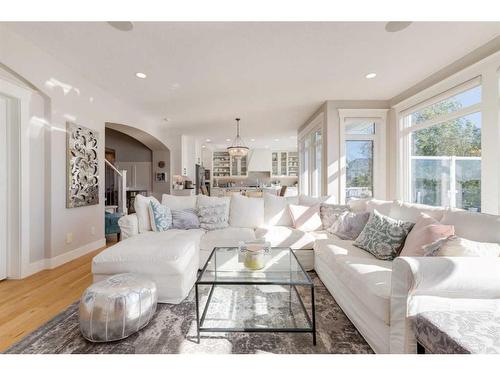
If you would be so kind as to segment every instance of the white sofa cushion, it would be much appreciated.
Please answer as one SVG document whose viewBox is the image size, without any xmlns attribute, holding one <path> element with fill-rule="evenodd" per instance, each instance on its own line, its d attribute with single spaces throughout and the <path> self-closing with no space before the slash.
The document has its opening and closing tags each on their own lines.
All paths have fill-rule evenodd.
<svg viewBox="0 0 500 375">
<path fill-rule="evenodd" d="M 441 221 L 442 224 L 450 224 L 455 226 L 455 235 L 461 237 L 474 241 L 485 242 L 491 242 L 500 243 L 500 216 L 480 213 L 475 213 L 466 211 L 450 210 L 446 210 Z"/>
<path fill-rule="evenodd" d="M 255 229 L 264 225 L 264 198 L 251 198 L 243 196 L 239 194 L 233 194 L 231 197 L 229 221 L 230 227 L 251 228 Z"/>
<path fill-rule="evenodd" d="M 300 194 L 298 198 L 298 204 L 301 205 L 309 206 L 313 206 L 317 204 L 324 203 L 333 204 L 337 204 L 337 200 L 335 196 L 331 195 L 318 197 L 312 197 Z"/>
<path fill-rule="evenodd" d="M 376 210 L 383 215 L 392 217 L 390 213 L 398 212 L 396 211 L 399 207 L 399 205 L 397 201 L 389 201 L 374 199 L 372 199 L 366 202 L 366 210 L 371 213 L 373 213 L 375 209 Z"/>
<path fill-rule="evenodd" d="M 194 256 L 198 259 L 199 245 L 203 230 L 169 230 L 162 232 L 150 232 L 137 235 L 116 244 L 106 249 L 93 258 L 92 267 L 93 274 L 113 274 L 125 272 L 133 272 L 141 274 L 149 274 L 164 275 L 181 274 Z"/>
<path fill-rule="evenodd" d="M 377 259 L 367 252 L 354 246 L 351 241 L 333 238 L 326 240 L 317 240 L 314 247 L 315 257 L 319 257 L 322 261 L 326 263 L 331 271 L 333 273 L 347 285 L 351 293 L 357 296 L 360 301 L 380 319 L 389 325 L 390 321 L 390 306 L 392 262 Z"/>
<path fill-rule="evenodd" d="M 305 249 L 303 250 L 313 249 L 313 246 L 316 239 L 325 239 L 330 237 L 326 231 L 305 232 L 291 227 L 283 226 L 273 226 L 269 227 L 259 228 L 255 230 L 255 235 L 257 239 L 261 238 L 268 242 L 270 242 L 272 247 L 289 247 L 294 250 Z"/>
<path fill-rule="evenodd" d="M 196 209 L 197 196 L 176 196 L 168 194 L 162 194 L 162 204 L 168 207 L 173 210 Z"/>
<path fill-rule="evenodd" d="M 134 207 L 138 221 L 138 225 L 139 233 L 144 233 L 148 231 L 152 231 L 151 221 L 150 218 L 149 203 L 152 201 L 159 203 L 156 198 L 152 197 L 153 196 L 148 197 L 138 194 L 134 200 Z"/>
<path fill-rule="evenodd" d="M 206 232 L 202 237 L 200 243 L 200 254 L 199 267 L 201 270 L 204 266 L 215 246 L 216 247 L 237 247 L 241 241 L 248 241 L 255 240 L 255 233 L 253 229 L 249 228 L 227 227 L 227 228 L 216 230 Z"/>
<path fill-rule="evenodd" d="M 320 204 L 317 204 L 313 206 L 299 205 L 288 205 L 289 209 L 295 229 L 298 229 L 304 231 L 315 231 L 323 229 L 323 225 L 320 216 Z"/>
<path fill-rule="evenodd" d="M 201 238 L 200 245 L 200 249 L 206 251 L 212 251 L 214 247 L 231 247 L 238 246 L 240 241 L 246 241 L 255 240 L 256 236 L 254 230 L 250 228 L 232 227 L 228 227 L 226 228 L 205 232 Z"/>
<path fill-rule="evenodd" d="M 288 204 L 292 203 L 288 198 L 266 193 L 264 195 L 264 225 L 267 226 L 293 226 L 293 222 L 288 209 Z"/>
<path fill-rule="evenodd" d="M 420 204 L 411 203 L 399 201 L 396 201 L 392 208 L 389 216 L 393 218 L 398 220 L 409 221 L 415 223 L 420 219 L 420 214 L 423 213 L 439 221 L 441 220 L 446 209 L 442 207 L 436 207 Z"/>
</svg>

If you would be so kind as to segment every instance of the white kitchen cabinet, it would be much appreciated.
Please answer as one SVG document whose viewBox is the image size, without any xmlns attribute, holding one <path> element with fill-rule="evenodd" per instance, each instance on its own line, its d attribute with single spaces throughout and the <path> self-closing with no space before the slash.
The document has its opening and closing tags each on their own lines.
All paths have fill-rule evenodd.
<svg viewBox="0 0 500 375">
<path fill-rule="evenodd" d="M 272 176 L 277 177 L 286 177 L 284 176 L 297 177 L 298 175 L 298 152 L 280 151 L 272 151 Z"/>
</svg>

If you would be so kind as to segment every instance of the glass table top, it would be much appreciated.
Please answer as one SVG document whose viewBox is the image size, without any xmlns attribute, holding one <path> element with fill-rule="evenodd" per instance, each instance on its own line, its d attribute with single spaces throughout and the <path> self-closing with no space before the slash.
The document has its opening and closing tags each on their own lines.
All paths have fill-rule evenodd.
<svg viewBox="0 0 500 375">
<path fill-rule="evenodd" d="M 264 255 L 265 266 L 259 270 L 252 270 L 245 267 L 244 260 L 245 255 L 239 251 L 238 247 L 218 247 L 214 249 L 197 281 L 198 284 L 268 284 L 291 285 L 313 285 L 311 280 L 298 261 L 293 251 L 289 248 L 271 248 L 269 252 Z"/>
</svg>

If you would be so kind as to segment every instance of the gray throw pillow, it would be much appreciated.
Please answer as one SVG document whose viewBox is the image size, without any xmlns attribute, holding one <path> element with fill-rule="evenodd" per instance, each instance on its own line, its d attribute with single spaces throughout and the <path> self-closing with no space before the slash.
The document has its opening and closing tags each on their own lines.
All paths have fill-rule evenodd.
<svg viewBox="0 0 500 375">
<path fill-rule="evenodd" d="M 327 229 L 331 227 L 341 214 L 349 210 L 349 206 L 345 205 L 341 205 L 321 203 L 320 206 L 320 217 L 323 225 L 323 229 Z"/>
<path fill-rule="evenodd" d="M 403 246 L 407 236 L 414 225 L 414 223 L 397 220 L 381 214 L 375 209 L 369 219 L 365 227 L 353 244 L 358 247 L 369 252 L 378 259 L 383 260 L 392 260 L 398 256 Z"/>
<path fill-rule="evenodd" d="M 327 231 L 331 233 L 344 240 L 355 240 L 363 230 L 370 216 L 370 212 L 361 212 L 357 213 L 346 211 L 344 211 L 337 219 Z"/>
<path fill-rule="evenodd" d="M 185 230 L 190 229 L 196 229 L 200 228 L 200 225 L 198 217 L 194 209 L 185 209 L 183 210 L 171 210 L 172 216 L 172 229 L 183 229 Z"/>
<path fill-rule="evenodd" d="M 228 227 L 227 204 L 216 204 L 215 205 L 205 206 L 198 206 L 198 215 L 200 223 L 200 227 L 203 229 L 211 231 L 211 230 L 222 229 Z"/>
</svg>

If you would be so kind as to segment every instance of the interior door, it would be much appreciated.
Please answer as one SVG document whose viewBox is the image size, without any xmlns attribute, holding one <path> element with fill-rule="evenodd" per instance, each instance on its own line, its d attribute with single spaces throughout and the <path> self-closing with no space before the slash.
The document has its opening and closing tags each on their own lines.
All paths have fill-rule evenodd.
<svg viewBox="0 0 500 375">
<path fill-rule="evenodd" d="M 0 95 L 0 280 L 7 278 L 7 211 L 7 153 L 7 100 Z"/>
</svg>

